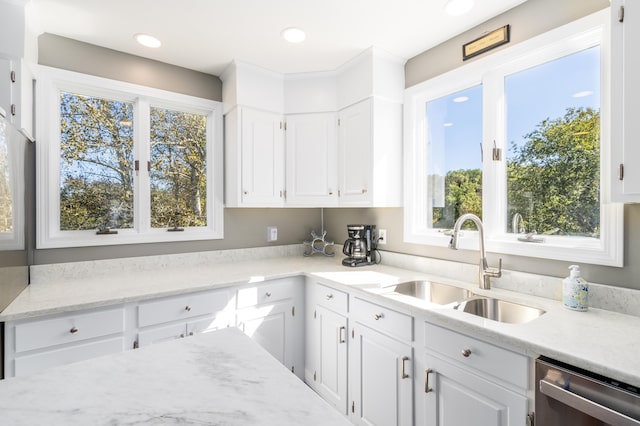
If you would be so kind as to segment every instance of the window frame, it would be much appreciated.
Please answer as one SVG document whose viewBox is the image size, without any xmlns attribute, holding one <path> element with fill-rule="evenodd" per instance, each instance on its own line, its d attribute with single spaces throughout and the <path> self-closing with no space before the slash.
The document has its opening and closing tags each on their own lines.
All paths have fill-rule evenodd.
<svg viewBox="0 0 640 426">
<path fill-rule="evenodd" d="M 36 248 L 54 248 L 201 240 L 223 238 L 223 143 L 222 103 L 215 101 L 124 82 L 39 65 L 36 70 L 36 103 L 38 146 L 36 157 Z M 107 235 L 96 235 L 96 230 L 60 231 L 60 94 L 64 90 L 108 99 L 134 102 L 134 158 L 144 165 L 150 158 L 150 119 L 149 112 L 151 106 L 198 114 L 207 115 L 207 227 L 185 227 L 183 232 L 167 232 L 166 228 L 151 228 L 150 189 L 150 175 L 143 166 L 134 178 L 134 226 L 130 229 L 119 229 L 117 234 Z"/>
<path fill-rule="evenodd" d="M 479 84 L 483 85 L 483 220 L 487 251 L 531 257 L 623 267 L 623 204 L 610 203 L 610 168 L 611 132 L 610 107 L 611 103 L 609 23 L 609 10 L 603 10 L 450 71 L 405 90 L 404 167 L 404 242 L 447 247 L 450 237 L 440 230 L 426 227 L 426 179 L 425 106 L 427 102 Z M 546 236 L 543 244 L 517 241 L 517 235 L 507 232 L 506 152 L 507 148 L 505 114 L 504 77 L 532 67 L 598 45 L 601 49 L 601 94 L 600 213 L 601 233 L 598 241 L 584 237 Z M 478 232 L 465 230 L 466 237 L 459 240 L 460 248 L 478 250 Z M 493 142 L 503 151 L 502 161 L 491 161 Z"/>
</svg>

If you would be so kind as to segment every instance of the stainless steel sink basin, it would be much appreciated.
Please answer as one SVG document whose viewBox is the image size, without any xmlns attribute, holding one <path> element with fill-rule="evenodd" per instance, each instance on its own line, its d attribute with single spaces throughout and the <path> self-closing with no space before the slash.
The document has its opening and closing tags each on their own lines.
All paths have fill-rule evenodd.
<svg viewBox="0 0 640 426">
<path fill-rule="evenodd" d="M 445 305 L 454 302 L 468 298 L 473 294 L 468 290 L 462 288 L 442 283 L 427 281 L 411 281 L 394 285 L 388 287 L 389 291 L 394 293 L 411 296 L 422 300 L 437 304 Z"/>
<path fill-rule="evenodd" d="M 544 310 L 528 306 L 493 298 L 477 297 L 463 301 L 453 308 L 485 318 L 505 323 L 519 324 L 528 322 L 544 314 Z"/>
</svg>

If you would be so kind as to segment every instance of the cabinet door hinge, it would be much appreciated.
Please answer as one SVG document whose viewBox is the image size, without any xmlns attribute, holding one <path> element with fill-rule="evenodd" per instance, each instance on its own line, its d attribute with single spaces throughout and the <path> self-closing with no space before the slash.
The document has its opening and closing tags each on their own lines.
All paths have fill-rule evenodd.
<svg viewBox="0 0 640 426">
<path fill-rule="evenodd" d="M 618 20 L 620 23 L 624 22 L 624 15 L 625 11 L 624 6 L 621 5 L 619 8 L 618 13 Z"/>
<path fill-rule="evenodd" d="M 314 319 L 318 318 L 317 317 L 317 310 L 314 310 Z"/>
<path fill-rule="evenodd" d="M 355 413 L 355 403 L 353 400 L 352 403 L 351 409 L 352 413 Z"/>
<path fill-rule="evenodd" d="M 316 371 L 314 371 L 313 378 L 314 381 L 318 380 L 317 379 L 317 375 Z"/>
<path fill-rule="evenodd" d="M 341 125 L 341 121 L 339 118 L 337 123 L 339 127 Z"/>
<path fill-rule="evenodd" d="M 352 332 L 352 339 L 356 338 L 355 337 L 355 330 L 353 327 Z"/>
<path fill-rule="evenodd" d="M 618 178 L 621 182 L 624 178 L 624 166 L 622 162 L 619 166 L 618 177 Z"/>
<path fill-rule="evenodd" d="M 295 374 L 295 366 L 291 366 L 291 372 Z"/>
<path fill-rule="evenodd" d="M 534 413 L 532 412 L 528 414 L 526 420 L 526 425 L 529 426 L 535 426 L 535 420 Z"/>
<path fill-rule="evenodd" d="M 138 340 L 135 340 L 133 343 L 133 349 L 137 349 L 139 348 L 139 344 Z"/>
<path fill-rule="evenodd" d="M 295 306 L 292 306 L 292 316 L 295 316 Z"/>
<path fill-rule="evenodd" d="M 16 73 L 13 69 L 10 73 L 10 79 L 12 83 L 15 83 L 16 81 Z"/>
</svg>

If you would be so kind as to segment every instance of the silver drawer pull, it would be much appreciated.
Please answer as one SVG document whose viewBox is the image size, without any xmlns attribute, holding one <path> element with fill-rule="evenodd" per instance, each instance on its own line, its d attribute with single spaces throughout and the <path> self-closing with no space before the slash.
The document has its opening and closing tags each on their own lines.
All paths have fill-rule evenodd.
<svg viewBox="0 0 640 426">
<path fill-rule="evenodd" d="M 384 314 L 382 313 L 378 314 L 375 314 L 374 317 L 375 320 L 379 320 L 383 318 L 384 318 Z"/>
<path fill-rule="evenodd" d="M 189 312 L 190 310 L 191 312 L 191 308 L 188 304 L 186 307 L 185 305 L 185 311 Z"/>
<path fill-rule="evenodd" d="M 79 331 L 78 328 L 77 329 L 74 325 L 70 330 L 71 335 L 72 334 L 76 334 Z"/>
<path fill-rule="evenodd" d="M 327 296 L 326 294 L 326 299 L 329 300 L 333 299 L 334 295 L 333 297 L 333 294 L 328 294 Z"/>
<path fill-rule="evenodd" d="M 465 358 L 470 356 L 472 352 L 470 349 L 465 349 L 461 351 L 461 355 Z"/>
<path fill-rule="evenodd" d="M 267 297 L 271 297 L 272 293 L 270 292 L 266 292 L 265 295 Z"/>
<path fill-rule="evenodd" d="M 345 337 L 344 336 L 345 331 L 346 333 L 346 328 L 343 326 L 339 328 L 339 344 L 345 343 L 346 341 Z"/>
</svg>

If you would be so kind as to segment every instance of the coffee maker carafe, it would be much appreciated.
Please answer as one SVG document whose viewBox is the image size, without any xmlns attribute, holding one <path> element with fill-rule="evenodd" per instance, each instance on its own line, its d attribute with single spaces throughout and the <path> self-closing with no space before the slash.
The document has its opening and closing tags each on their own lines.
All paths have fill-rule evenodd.
<svg viewBox="0 0 640 426">
<path fill-rule="evenodd" d="M 348 257 L 342 260 L 342 264 L 346 266 L 361 266 L 375 264 L 374 255 L 374 251 L 376 248 L 375 229 L 376 225 L 347 225 L 348 233 L 348 238 L 345 242 L 343 248 L 343 253 Z"/>
</svg>

